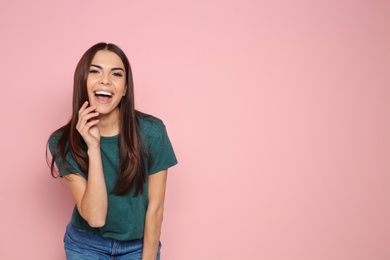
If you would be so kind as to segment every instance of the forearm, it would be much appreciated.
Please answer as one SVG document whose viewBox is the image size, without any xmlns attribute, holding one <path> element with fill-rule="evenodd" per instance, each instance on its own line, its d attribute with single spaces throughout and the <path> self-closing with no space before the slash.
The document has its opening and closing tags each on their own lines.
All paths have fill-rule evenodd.
<svg viewBox="0 0 390 260">
<path fill-rule="evenodd" d="M 148 209 L 146 215 L 145 221 L 144 240 L 144 245 L 143 249 L 142 260 L 155 260 L 157 254 L 160 238 L 162 224 L 163 216 L 163 208 L 161 207 L 157 209 Z"/>
<path fill-rule="evenodd" d="M 101 156 L 100 147 L 88 149 L 89 164 L 88 173 L 88 179 L 86 189 L 82 199 L 81 206 L 81 213 L 83 217 L 91 226 L 95 227 L 99 227 L 104 226 L 107 214 L 108 205 L 107 192 L 103 169 Z"/>
</svg>

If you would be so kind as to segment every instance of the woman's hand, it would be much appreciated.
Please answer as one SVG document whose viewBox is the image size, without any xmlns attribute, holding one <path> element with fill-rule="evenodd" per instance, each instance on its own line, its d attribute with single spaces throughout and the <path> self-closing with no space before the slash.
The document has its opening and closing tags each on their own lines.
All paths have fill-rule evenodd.
<svg viewBox="0 0 390 260">
<path fill-rule="evenodd" d="M 99 129 L 97 125 L 99 121 L 99 119 L 92 119 L 99 115 L 100 114 L 94 110 L 96 110 L 96 106 L 87 107 L 88 105 L 88 101 L 86 101 L 82 106 L 79 111 L 78 114 L 78 121 L 76 127 L 76 128 L 84 140 L 88 147 L 88 148 L 95 147 L 99 147 L 100 143 L 100 133 Z"/>
</svg>

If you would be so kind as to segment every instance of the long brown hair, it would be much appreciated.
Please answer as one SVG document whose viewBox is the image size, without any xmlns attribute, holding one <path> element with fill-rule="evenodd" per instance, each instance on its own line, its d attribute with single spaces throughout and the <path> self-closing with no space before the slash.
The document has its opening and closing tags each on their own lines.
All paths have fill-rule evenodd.
<svg viewBox="0 0 390 260">
<path fill-rule="evenodd" d="M 55 160 L 58 158 L 63 163 L 66 168 L 70 168 L 66 161 L 66 154 L 70 153 L 77 164 L 84 173 L 88 175 L 88 158 L 86 154 L 87 146 L 80 134 L 76 129 L 76 125 L 78 120 L 78 112 L 83 104 L 88 98 L 87 89 L 86 85 L 91 62 L 97 52 L 101 50 L 105 50 L 112 51 L 120 57 L 124 65 L 127 77 L 126 82 L 127 90 L 119 105 L 120 111 L 120 126 L 118 142 L 119 154 L 119 172 L 114 191 L 115 194 L 121 195 L 125 194 L 134 188 L 134 197 L 142 193 L 144 184 L 146 180 L 145 160 L 147 156 L 147 152 L 141 139 L 137 117 L 143 114 L 135 110 L 133 80 L 131 68 L 129 61 L 125 54 L 119 47 L 114 44 L 108 43 L 98 43 L 87 50 L 81 58 L 76 67 L 74 75 L 72 116 L 69 122 L 54 132 L 53 134 L 62 133 L 52 155 L 51 161 L 46 155 L 51 171 L 51 175 L 55 178 L 60 176 L 55 166 Z"/>
</svg>

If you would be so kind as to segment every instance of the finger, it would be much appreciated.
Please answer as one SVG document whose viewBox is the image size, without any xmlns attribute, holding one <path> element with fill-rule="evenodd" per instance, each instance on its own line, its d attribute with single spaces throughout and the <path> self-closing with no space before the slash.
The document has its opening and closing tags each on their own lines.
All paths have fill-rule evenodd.
<svg viewBox="0 0 390 260">
<path fill-rule="evenodd" d="M 79 114 L 86 109 L 88 105 L 88 101 L 85 101 L 81 107 L 78 112 Z"/>
<path fill-rule="evenodd" d="M 95 117 L 99 116 L 99 112 L 92 112 L 87 114 L 86 114 L 82 116 L 81 121 L 85 121 L 86 122 Z"/>
<path fill-rule="evenodd" d="M 76 125 L 76 129 L 81 130 L 85 124 L 86 125 L 92 118 L 99 116 L 99 113 L 98 112 L 94 112 L 92 113 L 86 114 L 81 116 L 78 121 Z"/>
<path fill-rule="evenodd" d="M 95 106 L 86 107 L 84 106 L 85 104 L 80 108 L 79 113 L 79 117 L 81 117 L 86 114 L 88 114 L 95 110 L 96 110 L 97 107 Z M 88 105 L 88 102 L 85 103 Z"/>
<path fill-rule="evenodd" d="M 88 117 L 86 121 L 85 119 L 85 116 L 90 114 L 91 113 L 95 110 L 96 110 L 96 106 L 93 106 L 86 108 L 87 104 L 88 106 L 88 101 L 86 101 L 82 106 L 79 111 L 78 114 L 78 123 L 76 124 L 82 123 L 80 124 L 84 124 L 85 122 L 91 118 L 91 117 Z M 92 117 L 96 116 L 99 114 L 93 114 Z"/>
<path fill-rule="evenodd" d="M 79 116 L 84 115 L 82 114 L 87 114 L 95 110 L 96 110 L 97 107 L 96 106 L 92 106 L 88 107 L 89 102 L 87 101 L 85 101 L 81 107 L 78 112 Z"/>
<path fill-rule="evenodd" d="M 90 129 L 94 127 L 97 127 L 97 125 L 99 122 L 99 120 L 97 119 L 95 120 L 91 120 L 90 122 L 86 123 L 84 127 L 81 130 L 80 134 L 83 136 L 84 134 L 88 134 Z"/>
<path fill-rule="evenodd" d="M 82 126 L 80 126 L 76 128 L 80 134 L 81 136 L 85 137 L 87 136 L 89 131 L 92 127 L 97 126 L 98 122 L 99 124 L 99 119 L 94 119 L 96 120 L 92 120 L 88 122 Z"/>
<path fill-rule="evenodd" d="M 86 125 L 86 127 L 91 128 L 99 123 L 99 119 L 97 119 L 89 121 Z"/>
</svg>

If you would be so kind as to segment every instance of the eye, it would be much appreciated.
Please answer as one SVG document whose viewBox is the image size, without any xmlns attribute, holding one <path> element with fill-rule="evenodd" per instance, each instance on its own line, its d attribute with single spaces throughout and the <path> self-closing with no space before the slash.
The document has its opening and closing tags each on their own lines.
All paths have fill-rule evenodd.
<svg viewBox="0 0 390 260">
<path fill-rule="evenodd" d="M 89 73 L 94 74 L 100 73 L 99 72 L 99 71 L 95 69 L 90 69 Z"/>
<path fill-rule="evenodd" d="M 123 74 L 118 72 L 114 72 L 113 75 L 113 76 L 118 77 L 123 77 Z"/>
</svg>

